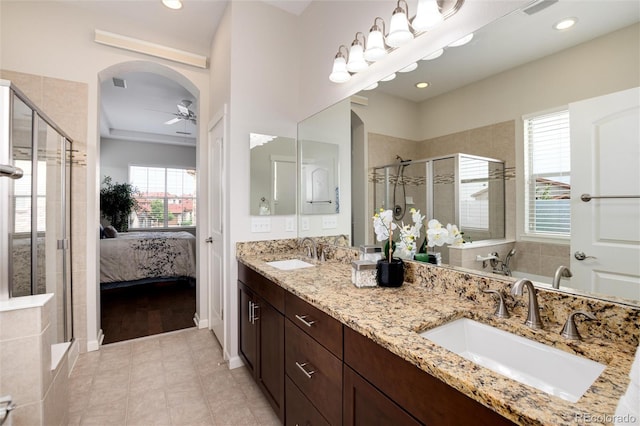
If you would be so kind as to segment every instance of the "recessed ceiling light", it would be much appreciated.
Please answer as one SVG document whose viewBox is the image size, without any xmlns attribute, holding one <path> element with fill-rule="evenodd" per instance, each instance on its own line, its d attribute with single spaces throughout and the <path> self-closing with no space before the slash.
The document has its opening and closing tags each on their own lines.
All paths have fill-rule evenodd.
<svg viewBox="0 0 640 426">
<path fill-rule="evenodd" d="M 565 30 L 570 28 L 574 26 L 577 22 L 577 18 L 572 17 L 570 18 L 566 18 L 554 24 L 553 28 L 557 30 Z"/>
<path fill-rule="evenodd" d="M 399 72 L 403 73 L 410 72 L 418 68 L 418 64 L 417 63 L 413 63 L 403 68 L 398 71 Z"/>
<path fill-rule="evenodd" d="M 440 49 L 422 58 L 422 60 L 432 60 L 438 58 L 443 55 L 444 51 L 444 49 Z"/>
<path fill-rule="evenodd" d="M 396 73 L 393 73 L 386 77 L 381 79 L 380 81 L 387 82 L 385 81 L 390 81 L 396 78 Z"/>
<path fill-rule="evenodd" d="M 458 47 L 466 44 L 470 42 L 475 34 L 471 33 L 454 42 L 450 44 L 449 43 L 449 47 Z"/>
<path fill-rule="evenodd" d="M 162 0 L 162 3 L 167 7 L 171 9 L 177 10 L 182 8 L 182 4 L 181 0 Z"/>
<path fill-rule="evenodd" d="M 415 84 L 415 88 L 416 87 L 420 89 L 423 89 L 428 87 L 429 85 L 429 83 L 427 82 L 419 82 Z"/>
</svg>

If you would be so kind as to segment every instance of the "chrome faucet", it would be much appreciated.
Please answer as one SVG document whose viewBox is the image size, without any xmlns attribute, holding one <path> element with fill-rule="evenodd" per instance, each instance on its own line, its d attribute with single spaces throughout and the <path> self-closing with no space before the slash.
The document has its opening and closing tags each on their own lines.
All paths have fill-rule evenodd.
<svg viewBox="0 0 640 426">
<path fill-rule="evenodd" d="M 529 295 L 529 301 L 528 314 L 525 323 L 528 327 L 535 329 L 542 329 L 543 325 L 540 316 L 536 292 L 534 287 L 531 281 L 527 279 L 520 279 L 514 283 L 511 290 L 511 294 L 520 296 L 523 295 L 523 288 L 526 287 Z"/>
<path fill-rule="evenodd" d="M 306 243 L 310 241 L 311 244 L 309 248 L 307 248 L 307 252 L 306 252 L 308 257 L 312 257 L 313 259 L 317 259 L 317 245 L 315 241 L 311 238 L 309 237 L 304 237 L 300 243 L 300 247 L 304 248 Z"/>
<path fill-rule="evenodd" d="M 579 310 L 571 313 L 568 318 L 560 334 L 564 337 L 568 339 L 575 340 L 581 340 L 581 337 L 579 333 L 576 325 L 574 319 L 575 315 L 584 315 L 587 319 L 591 320 L 595 320 L 597 318 L 591 313 L 583 310 Z"/>
<path fill-rule="evenodd" d="M 560 279 L 563 277 L 567 278 L 572 277 L 572 274 L 569 268 L 563 265 L 561 265 L 556 269 L 553 280 L 552 284 L 553 288 L 558 289 L 560 284 Z"/>
</svg>

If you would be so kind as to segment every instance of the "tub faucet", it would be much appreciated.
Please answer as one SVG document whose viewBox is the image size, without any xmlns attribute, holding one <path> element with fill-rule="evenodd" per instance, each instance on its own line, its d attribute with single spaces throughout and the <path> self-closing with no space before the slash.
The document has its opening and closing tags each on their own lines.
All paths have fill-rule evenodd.
<svg viewBox="0 0 640 426">
<path fill-rule="evenodd" d="M 542 329 L 543 325 L 540 316 L 536 292 L 534 287 L 531 281 L 527 279 L 520 279 L 514 283 L 511 290 L 511 295 L 523 295 L 523 288 L 526 287 L 529 295 L 529 302 L 528 313 L 525 325 L 533 329 Z"/>
<path fill-rule="evenodd" d="M 304 237 L 300 243 L 300 247 L 304 248 L 306 243 L 308 242 L 310 243 L 310 247 L 308 247 L 306 252 L 308 257 L 312 257 L 313 259 L 317 259 L 317 245 L 315 241 L 313 239 L 309 237 Z"/>
<path fill-rule="evenodd" d="M 553 288 L 558 289 L 560 284 L 560 279 L 563 277 L 567 278 L 572 277 L 572 274 L 569 268 L 563 265 L 561 265 L 556 269 L 553 280 L 552 284 Z"/>
</svg>

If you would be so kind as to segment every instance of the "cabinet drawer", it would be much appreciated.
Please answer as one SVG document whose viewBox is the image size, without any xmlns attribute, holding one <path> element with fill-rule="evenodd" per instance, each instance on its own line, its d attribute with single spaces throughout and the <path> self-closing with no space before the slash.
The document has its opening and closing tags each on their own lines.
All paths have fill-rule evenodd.
<svg viewBox="0 0 640 426">
<path fill-rule="evenodd" d="M 331 425 L 326 420 L 302 393 L 292 381 L 287 376 L 286 381 L 286 419 L 285 426 L 327 426 Z"/>
<path fill-rule="evenodd" d="M 293 323 L 320 343 L 326 348 L 339 358 L 342 359 L 343 350 L 342 325 L 340 322 L 291 293 L 286 292 L 285 299 L 285 315 Z"/>
<path fill-rule="evenodd" d="M 282 313 L 284 312 L 284 300 L 285 290 L 281 287 L 267 278 L 238 261 L 238 280 L 242 282 L 270 304 L 277 310 Z"/>
<path fill-rule="evenodd" d="M 336 425 L 340 424 L 342 419 L 342 362 L 316 341 L 287 319 L 285 323 L 285 370 L 286 374 L 307 398 L 330 423 Z"/>
</svg>

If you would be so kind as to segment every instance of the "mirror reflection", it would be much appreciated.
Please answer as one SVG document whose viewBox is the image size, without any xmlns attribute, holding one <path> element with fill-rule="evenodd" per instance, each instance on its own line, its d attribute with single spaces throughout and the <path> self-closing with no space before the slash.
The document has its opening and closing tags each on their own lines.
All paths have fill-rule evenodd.
<svg viewBox="0 0 640 426">
<path fill-rule="evenodd" d="M 461 47 L 445 47 L 442 55 L 433 60 L 420 61 L 418 69 L 410 73 L 398 73 L 395 80 L 380 83 L 377 89 L 362 92 L 350 99 L 351 109 L 341 119 L 351 116 L 351 171 L 352 187 L 351 208 L 353 225 L 350 234 L 353 245 L 372 244 L 371 215 L 380 203 L 377 193 L 384 193 L 378 175 L 388 168 L 391 182 L 398 179 L 398 168 L 404 160 L 444 157 L 460 153 L 495 159 L 504 164 L 504 237 L 482 236 L 461 248 L 449 248 L 450 264 L 491 273 L 504 271 L 550 284 L 555 272 L 562 266 L 571 267 L 574 278 L 561 278 L 560 288 L 573 287 L 582 291 L 621 297 L 614 288 L 600 282 L 598 287 L 588 279 L 576 278 L 576 270 L 587 264 L 577 262 L 573 253 L 578 249 L 574 233 L 534 233 L 527 222 L 532 213 L 525 206 L 525 181 L 529 158 L 525 154 L 524 119 L 560 109 L 568 110 L 575 103 L 640 86 L 640 5 L 636 2 L 560 1 L 534 13 L 517 11 L 489 25 L 476 33 L 471 43 Z M 533 178 L 552 189 L 571 186 L 564 177 L 551 179 L 542 176 Z M 557 31 L 552 25 L 569 16 L 578 17 L 577 24 L 569 30 Z M 396 195 L 409 208 L 420 199 L 407 191 L 409 198 Z M 425 216 L 443 221 L 434 206 L 426 206 Z M 640 283 L 637 289 L 625 293 L 624 299 L 640 300 Z M 403 170 L 407 183 L 415 177 L 408 164 Z M 551 199 L 554 195 L 541 190 L 542 198 Z M 386 207 L 397 204 L 383 196 Z M 321 229 L 312 229 L 308 235 L 320 235 Z M 581 246 L 580 250 L 589 253 L 594 248 Z M 420 82 L 428 83 L 424 89 L 417 88 Z M 571 126 L 572 134 L 577 123 L 573 120 Z M 345 198 L 341 204 L 346 207 L 349 200 Z M 298 128 L 305 128 L 306 119 Z"/>
<path fill-rule="evenodd" d="M 338 162 L 339 150 L 338 145 L 330 143 L 301 140 L 299 149 L 300 155 L 300 176 L 301 182 L 300 189 L 301 193 L 300 208 L 301 214 L 335 214 L 340 213 L 339 197 Z"/>
<path fill-rule="evenodd" d="M 295 139 L 278 136 L 250 133 L 250 161 L 251 167 L 250 182 L 250 215 L 290 215 L 295 214 L 296 174 L 296 150 Z"/>
</svg>

